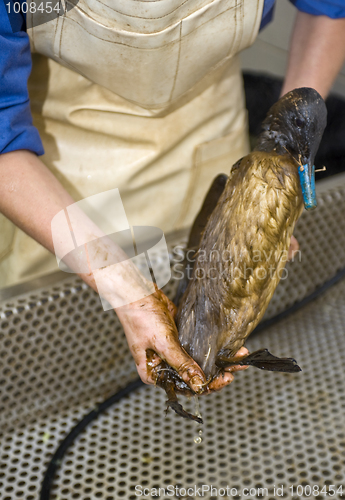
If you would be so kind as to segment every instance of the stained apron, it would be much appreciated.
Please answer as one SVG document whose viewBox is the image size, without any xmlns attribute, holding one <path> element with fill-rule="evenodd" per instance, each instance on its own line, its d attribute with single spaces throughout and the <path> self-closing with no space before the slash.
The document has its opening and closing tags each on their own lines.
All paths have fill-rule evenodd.
<svg viewBox="0 0 345 500">
<path fill-rule="evenodd" d="M 130 225 L 154 225 L 167 232 L 190 225 L 213 178 L 220 172 L 229 173 L 232 164 L 248 152 L 247 123 L 238 53 L 254 41 L 260 24 L 264 0 L 103 0 L 80 0 L 75 8 L 47 23 L 39 24 L 40 13 L 27 15 L 28 30 L 33 54 L 33 68 L 29 83 L 29 89 L 34 123 L 40 132 L 45 150 L 42 160 L 76 200 L 114 188 L 119 189 Z M 11 285 L 57 269 L 55 257 L 1 215 L 0 272 L 0 287 Z"/>
</svg>

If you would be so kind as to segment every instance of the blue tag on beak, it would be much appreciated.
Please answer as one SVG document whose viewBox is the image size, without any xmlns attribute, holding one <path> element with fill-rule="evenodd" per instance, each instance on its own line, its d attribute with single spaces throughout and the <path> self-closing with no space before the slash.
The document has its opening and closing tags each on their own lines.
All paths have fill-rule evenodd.
<svg viewBox="0 0 345 500">
<path fill-rule="evenodd" d="M 317 204 L 316 200 L 315 185 L 315 167 L 313 164 L 311 171 L 311 176 L 309 176 L 309 168 L 308 164 L 302 165 L 304 166 L 299 166 L 298 170 L 301 186 L 304 203 L 305 208 L 308 210 L 315 208 Z"/>
</svg>

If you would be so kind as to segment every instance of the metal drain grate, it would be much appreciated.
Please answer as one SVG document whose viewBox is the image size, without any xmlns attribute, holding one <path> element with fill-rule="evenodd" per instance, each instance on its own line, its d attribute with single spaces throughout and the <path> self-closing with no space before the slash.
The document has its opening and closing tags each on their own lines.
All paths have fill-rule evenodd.
<svg viewBox="0 0 345 500">
<path fill-rule="evenodd" d="M 295 355 L 304 370 L 298 375 L 266 373 L 253 369 L 237 374 L 235 383 L 218 394 L 200 399 L 201 411 L 205 421 L 203 441 L 200 445 L 193 442 L 199 428 L 192 422 L 182 420 L 172 413 L 165 417 L 163 412 L 165 397 L 161 390 L 150 387 L 140 389 L 109 410 L 88 428 L 67 454 L 57 477 L 53 498 L 62 500 L 77 499 L 136 499 L 135 486 L 149 487 L 209 485 L 236 488 L 240 494 L 243 488 L 268 488 L 267 499 L 272 499 L 273 486 L 284 486 L 284 498 L 300 498 L 289 494 L 289 485 L 337 485 L 344 483 L 345 452 L 344 389 L 344 368 L 345 280 L 320 298 L 284 322 L 251 339 L 247 344 L 251 350 L 267 346 L 275 353 L 284 356 Z M 98 399 L 125 382 L 125 375 L 117 381 L 115 369 L 107 381 L 98 373 L 100 388 L 90 381 L 88 372 L 81 380 L 71 374 L 74 383 L 67 389 L 66 379 L 60 378 L 69 399 L 69 410 L 62 403 L 64 391 L 60 389 L 61 398 L 52 396 L 58 387 L 42 382 L 41 394 L 28 393 L 31 402 L 36 399 L 36 408 L 31 408 L 31 415 L 21 415 L 21 424 L 3 434 L 1 440 L 1 488 L 3 500 L 18 498 L 33 500 L 38 498 L 39 486 L 47 459 L 63 436 Z M 42 408 L 44 397 L 48 403 Z M 251 498 L 263 498 L 254 494 Z"/>
<path fill-rule="evenodd" d="M 109 410 L 88 429 L 68 452 L 57 476 L 52 498 L 56 500 L 136 499 L 135 486 L 163 488 L 171 485 L 185 488 L 210 484 L 217 488 L 237 488 L 238 494 L 230 498 L 243 498 L 243 488 L 268 488 L 267 495 L 253 494 L 244 498 L 277 498 L 272 488 L 283 485 L 285 498 L 307 498 L 309 494 L 297 495 L 296 487 L 340 485 L 345 483 L 344 359 L 345 281 L 342 281 L 313 303 L 283 322 L 250 339 L 247 344 L 250 350 L 266 346 L 276 355 L 296 357 L 303 370 L 300 374 L 278 374 L 261 372 L 252 368 L 236 375 L 234 384 L 217 394 L 199 400 L 205 423 L 202 443 L 196 445 L 197 426 L 170 413 L 165 417 L 165 394 L 159 389 L 148 387 L 140 389 Z M 69 276 L 57 285 L 44 288 L 0 304 L 0 496 L 1 500 L 25 499 L 37 500 L 43 474 L 48 460 L 60 441 L 77 421 L 95 405 L 136 377 L 136 370 L 114 311 L 104 312 L 97 296 L 76 278 Z M 267 313 L 271 316 L 311 291 L 345 265 L 345 223 L 341 216 L 345 203 L 345 190 L 340 183 L 334 188 L 325 190 L 319 196 L 319 209 L 304 216 L 299 225 L 298 236 L 302 249 L 302 261 L 289 265 L 289 278 L 280 285 Z M 171 283 L 165 292 L 172 296 L 175 284 Z M 160 495 L 161 499 L 178 498 L 182 496 Z M 193 401 L 185 404 L 193 411 Z M 204 498 L 220 498 L 209 493 Z M 294 497 L 288 487 L 295 486 Z M 320 494 L 311 498 L 327 498 Z"/>
</svg>

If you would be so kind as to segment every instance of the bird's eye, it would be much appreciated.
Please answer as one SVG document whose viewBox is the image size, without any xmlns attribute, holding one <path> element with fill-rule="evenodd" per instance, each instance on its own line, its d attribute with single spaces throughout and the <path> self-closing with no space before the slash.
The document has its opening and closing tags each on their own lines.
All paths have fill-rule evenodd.
<svg viewBox="0 0 345 500">
<path fill-rule="evenodd" d="M 303 128 L 305 126 L 305 122 L 299 118 L 295 118 L 295 125 L 299 128 Z"/>
</svg>

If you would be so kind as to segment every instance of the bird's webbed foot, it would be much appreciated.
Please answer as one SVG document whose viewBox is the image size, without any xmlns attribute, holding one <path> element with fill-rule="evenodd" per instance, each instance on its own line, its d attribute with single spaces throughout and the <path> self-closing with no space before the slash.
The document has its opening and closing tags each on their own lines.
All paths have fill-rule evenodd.
<svg viewBox="0 0 345 500">
<path fill-rule="evenodd" d="M 216 361 L 216 365 L 221 368 L 223 368 L 235 365 L 242 365 L 240 366 L 249 365 L 264 370 L 292 373 L 301 371 L 301 369 L 294 358 L 280 358 L 273 355 L 266 349 L 260 349 L 243 357 L 239 360 L 227 357 L 223 354 L 219 355 Z"/>
<path fill-rule="evenodd" d="M 166 412 L 167 413 L 169 408 L 171 408 L 179 415 L 184 418 L 192 420 L 197 422 L 201 424 L 203 424 L 203 422 L 202 418 L 192 414 L 186 411 L 183 407 L 178 401 L 177 398 L 175 399 L 168 399 Z"/>
<path fill-rule="evenodd" d="M 167 413 L 169 408 L 173 410 L 179 415 L 184 418 L 192 420 L 202 424 L 203 422 L 202 418 L 194 415 L 186 411 L 183 407 L 178 401 L 176 391 L 185 393 L 190 394 L 194 394 L 185 382 L 178 378 L 178 374 L 171 369 L 167 368 L 161 370 L 156 380 L 156 384 L 163 388 L 168 396 L 166 413 Z"/>
</svg>

